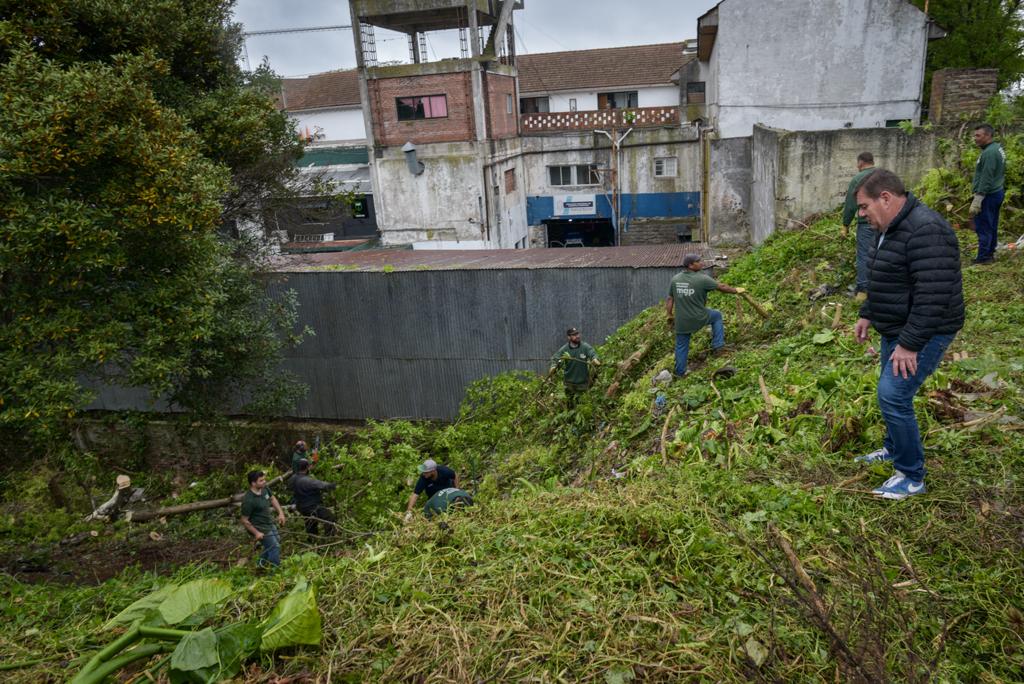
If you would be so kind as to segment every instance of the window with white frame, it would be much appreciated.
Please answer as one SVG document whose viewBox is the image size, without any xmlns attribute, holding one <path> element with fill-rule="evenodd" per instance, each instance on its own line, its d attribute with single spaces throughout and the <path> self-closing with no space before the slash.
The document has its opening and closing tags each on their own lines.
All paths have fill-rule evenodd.
<svg viewBox="0 0 1024 684">
<path fill-rule="evenodd" d="M 551 186 L 566 186 L 573 185 L 577 186 L 600 185 L 601 181 L 598 166 L 593 164 L 549 166 L 549 181 Z"/>
<path fill-rule="evenodd" d="M 654 173 L 655 177 L 675 177 L 677 174 L 677 158 L 673 157 L 668 157 L 666 158 L 656 158 L 654 161 Z"/>
<path fill-rule="evenodd" d="M 547 169 L 549 169 L 549 181 L 551 186 L 560 186 L 573 185 L 573 180 L 572 176 L 573 166 L 552 166 Z"/>
<path fill-rule="evenodd" d="M 510 94 L 506 94 L 506 106 L 507 114 L 513 114 L 513 96 Z"/>
</svg>

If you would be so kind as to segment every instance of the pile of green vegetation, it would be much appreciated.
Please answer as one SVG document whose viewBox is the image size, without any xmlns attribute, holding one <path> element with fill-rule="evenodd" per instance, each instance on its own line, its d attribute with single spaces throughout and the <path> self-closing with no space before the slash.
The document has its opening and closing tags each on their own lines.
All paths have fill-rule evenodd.
<svg viewBox="0 0 1024 684">
<path fill-rule="evenodd" d="M 9 681 L 66 680 L 112 638 L 100 628 L 127 605 L 167 583 L 217 577 L 241 597 L 207 617 L 214 627 L 239 612 L 265 616 L 302 575 L 316 586 L 323 625 L 321 646 L 252 656 L 241 677 L 330 672 L 332 681 L 633 681 L 714 680 L 1017 681 L 1024 668 L 1024 490 L 1020 479 L 1024 468 L 1024 366 L 1019 343 L 1024 310 L 1020 254 L 1004 253 L 994 266 L 964 268 L 968 322 L 917 403 L 928 456 L 928 494 L 902 502 L 876 501 L 869 492 L 890 474 L 883 465 L 861 466 L 851 459 L 879 445 L 883 427 L 874 396 L 878 360 L 849 335 L 857 307 L 843 296 L 808 299 L 822 284 L 843 288 L 853 277 L 853 244 L 838 239 L 838 221 L 830 215 L 799 231 L 778 234 L 723 275 L 723 281 L 743 286 L 772 313 L 766 322 L 724 295 L 711 303 L 724 309 L 735 376 L 715 377 L 706 337 L 696 336 L 688 378 L 655 387 L 651 379 L 672 362 L 671 335 L 658 308 L 645 311 L 598 348 L 605 364 L 594 388 L 570 411 L 557 382 L 514 372 L 472 385 L 458 420 L 445 427 L 385 421 L 324 449 L 318 475 L 342 484 L 335 499 L 342 530 L 336 540 L 309 551 L 296 520 L 285 528 L 285 561 L 279 573 L 254 577 L 252 566 L 187 565 L 165 578 L 131 569 L 97 586 L 30 586 L 8 576 L 0 580 L 4 620 L 0 630 L 0 650 Z M 420 519 L 403 528 L 398 518 L 416 462 L 428 455 L 457 469 L 478 503 L 439 522 Z M 223 534 L 244 541 L 231 511 L 170 522 L 163 535 Z M 961 231 L 965 263 L 973 250 L 973 235 Z M 633 355 L 640 360 L 623 374 L 617 366 Z M 8 525 L 9 540 L 33 531 Z M 135 534 L 123 521 L 114 534 Z"/>
</svg>

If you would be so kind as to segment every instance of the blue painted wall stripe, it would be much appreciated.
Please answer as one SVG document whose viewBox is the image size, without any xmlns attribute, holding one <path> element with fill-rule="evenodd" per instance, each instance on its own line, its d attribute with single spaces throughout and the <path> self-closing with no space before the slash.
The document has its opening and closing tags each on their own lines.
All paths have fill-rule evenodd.
<svg viewBox="0 0 1024 684">
<path fill-rule="evenodd" d="M 627 221 L 635 218 L 696 217 L 700 215 L 700 192 L 678 192 L 676 193 L 628 193 L 622 195 L 622 207 L 623 219 Z M 527 196 L 527 217 L 529 225 L 537 225 L 548 219 L 567 218 L 554 216 L 554 196 Z M 595 193 L 595 214 L 587 215 L 577 215 L 570 218 L 611 218 L 612 213 L 608 198 L 601 194 Z"/>
</svg>

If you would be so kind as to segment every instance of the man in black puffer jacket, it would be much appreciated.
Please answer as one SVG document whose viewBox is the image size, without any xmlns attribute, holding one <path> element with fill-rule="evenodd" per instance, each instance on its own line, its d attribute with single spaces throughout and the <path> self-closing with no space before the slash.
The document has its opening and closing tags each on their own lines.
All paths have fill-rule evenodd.
<svg viewBox="0 0 1024 684">
<path fill-rule="evenodd" d="M 890 461 L 894 464 L 895 474 L 872 493 L 883 498 L 898 500 L 924 492 L 924 453 L 913 405 L 914 396 L 930 374 L 934 372 L 957 332 L 963 327 L 965 313 L 958 240 L 950 225 L 937 213 L 919 202 L 894 173 L 880 168 L 862 180 L 856 191 L 858 210 L 879 233 L 869 259 L 868 296 L 861 309 L 854 333 L 859 344 L 868 341 L 870 325 L 881 334 L 881 371 L 877 391 L 879 405 L 887 430 L 883 448 L 855 459 L 861 462 Z"/>
</svg>

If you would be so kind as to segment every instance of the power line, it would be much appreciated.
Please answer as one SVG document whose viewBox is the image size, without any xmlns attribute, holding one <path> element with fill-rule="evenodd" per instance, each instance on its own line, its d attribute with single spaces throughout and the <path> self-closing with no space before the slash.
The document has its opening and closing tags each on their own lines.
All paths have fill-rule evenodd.
<svg viewBox="0 0 1024 684">
<path fill-rule="evenodd" d="M 333 31 L 351 29 L 351 25 L 330 25 L 326 26 L 302 27 L 293 28 L 275 29 L 243 32 L 242 36 L 247 37 L 263 35 L 271 35 L 295 33 L 306 32 L 314 32 Z"/>
</svg>

